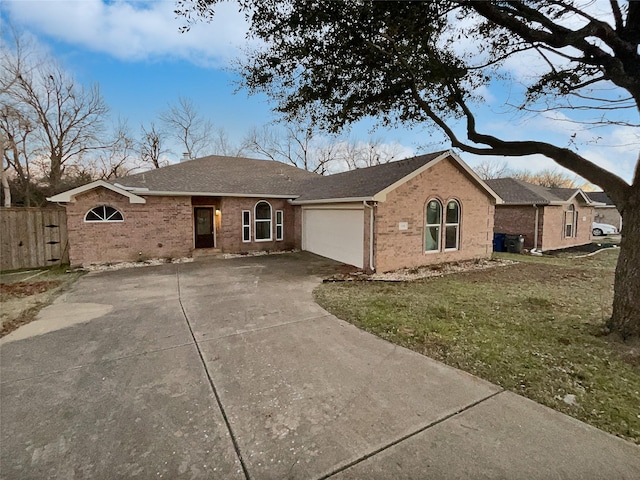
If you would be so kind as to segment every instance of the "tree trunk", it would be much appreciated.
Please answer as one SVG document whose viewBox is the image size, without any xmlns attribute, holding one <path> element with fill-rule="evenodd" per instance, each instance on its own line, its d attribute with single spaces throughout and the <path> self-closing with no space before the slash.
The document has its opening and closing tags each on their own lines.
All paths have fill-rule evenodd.
<svg viewBox="0 0 640 480">
<path fill-rule="evenodd" d="M 4 135 L 0 135 L 0 156 L 1 180 L 2 187 L 4 195 L 4 207 L 11 208 L 11 193 L 9 185 L 6 171 L 4 167 L 5 153 L 5 140 Z"/>
<path fill-rule="evenodd" d="M 634 185 L 625 208 L 622 213 L 623 230 L 619 257 L 615 274 L 613 313 L 607 325 L 610 331 L 618 334 L 625 340 L 640 339 L 640 185 Z"/>
<path fill-rule="evenodd" d="M 49 183 L 52 189 L 52 193 L 59 193 L 57 190 L 61 182 L 62 170 L 61 159 L 54 156 L 51 157 L 51 162 L 49 179 Z"/>
</svg>

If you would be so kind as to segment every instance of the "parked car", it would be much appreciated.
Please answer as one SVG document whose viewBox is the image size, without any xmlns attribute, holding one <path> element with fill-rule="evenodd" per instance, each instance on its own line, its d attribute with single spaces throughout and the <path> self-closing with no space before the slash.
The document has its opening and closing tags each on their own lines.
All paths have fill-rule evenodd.
<svg viewBox="0 0 640 480">
<path fill-rule="evenodd" d="M 592 225 L 592 236 L 600 236 L 614 234 L 618 234 L 618 229 L 614 226 L 609 224 L 593 222 Z"/>
</svg>

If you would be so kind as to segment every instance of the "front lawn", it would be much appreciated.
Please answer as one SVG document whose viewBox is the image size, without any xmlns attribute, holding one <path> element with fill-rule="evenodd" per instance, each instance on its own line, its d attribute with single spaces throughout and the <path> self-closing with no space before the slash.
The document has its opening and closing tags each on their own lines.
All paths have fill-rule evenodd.
<svg viewBox="0 0 640 480">
<path fill-rule="evenodd" d="M 603 335 L 603 324 L 611 312 L 613 274 L 618 253 L 616 248 L 586 258 L 550 257 L 501 254 L 499 258 L 517 260 L 517 264 L 402 283 L 364 282 L 357 281 L 322 284 L 315 292 L 317 302 L 333 314 L 385 339 L 466 371 L 621 437 L 640 443 L 640 353 L 637 347 L 623 345 Z"/>
</svg>

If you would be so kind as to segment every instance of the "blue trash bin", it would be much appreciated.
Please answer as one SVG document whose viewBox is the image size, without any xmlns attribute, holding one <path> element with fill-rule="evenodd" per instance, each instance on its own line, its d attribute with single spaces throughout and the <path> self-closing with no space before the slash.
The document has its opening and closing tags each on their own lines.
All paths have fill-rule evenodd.
<svg viewBox="0 0 640 480">
<path fill-rule="evenodd" d="M 506 234 L 502 233 L 494 233 L 493 242 L 493 251 L 496 252 L 504 252 L 505 250 L 505 246 Z"/>
</svg>

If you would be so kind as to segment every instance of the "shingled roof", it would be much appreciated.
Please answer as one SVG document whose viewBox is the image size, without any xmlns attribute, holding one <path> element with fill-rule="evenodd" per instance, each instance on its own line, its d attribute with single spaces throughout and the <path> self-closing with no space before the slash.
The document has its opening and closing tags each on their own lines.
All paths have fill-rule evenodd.
<svg viewBox="0 0 640 480">
<path fill-rule="evenodd" d="M 295 197 L 301 193 L 303 181 L 316 178 L 322 178 L 321 176 L 277 161 L 233 157 L 207 156 L 132 175 L 114 180 L 114 184 L 144 195 L 147 188 L 149 193 L 161 193 L 172 194 L 181 193 L 196 194 Z"/>
<path fill-rule="evenodd" d="M 301 195 L 297 198 L 295 202 L 306 202 L 316 200 L 354 199 L 370 199 L 375 195 L 418 169 L 442 156 L 447 151 L 441 151 L 401 160 L 364 168 L 357 169 L 313 179 L 307 181 Z"/>
<path fill-rule="evenodd" d="M 499 179 L 484 180 L 503 200 L 505 205 L 523 205 L 536 204 L 540 205 L 551 204 L 564 204 L 568 202 L 577 195 L 581 195 L 588 204 L 592 202 L 580 189 L 566 188 L 548 188 L 512 178 L 499 178 Z"/>
<path fill-rule="evenodd" d="M 501 201 L 497 195 L 452 151 L 440 151 L 393 162 L 326 176 L 322 176 L 277 161 L 232 157 L 210 156 L 183 162 L 117 179 L 109 183 L 102 181 L 94 182 L 51 197 L 49 201 L 68 202 L 76 195 L 99 186 L 124 194 L 132 201 L 144 203 L 144 196 L 153 195 L 238 196 L 285 198 L 294 199 L 295 203 L 303 203 L 372 200 L 383 200 L 387 192 L 443 159 L 452 158 L 490 195 Z"/>
<path fill-rule="evenodd" d="M 608 196 L 605 192 L 588 192 L 587 194 L 588 196 L 592 201 L 605 204 L 607 206 L 614 206 L 613 202 Z"/>
</svg>

